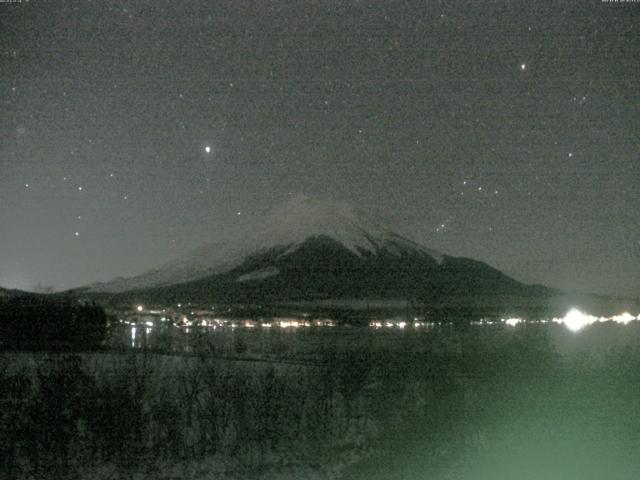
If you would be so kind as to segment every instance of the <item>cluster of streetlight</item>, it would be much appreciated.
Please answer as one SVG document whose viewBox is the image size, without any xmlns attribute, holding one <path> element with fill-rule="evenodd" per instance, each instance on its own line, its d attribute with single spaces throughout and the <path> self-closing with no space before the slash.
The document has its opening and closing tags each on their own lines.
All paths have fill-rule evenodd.
<svg viewBox="0 0 640 480">
<path fill-rule="evenodd" d="M 640 315 L 634 316 L 627 312 L 609 317 L 598 317 L 584 313 L 574 307 L 563 318 L 553 318 L 549 320 L 542 320 L 538 323 L 552 323 L 563 324 L 571 331 L 576 332 L 581 330 L 586 327 L 595 323 L 606 322 L 612 322 L 625 325 L 633 321 L 640 320 Z M 509 326 L 514 326 L 527 321 L 517 317 L 502 319 L 501 322 Z"/>
</svg>

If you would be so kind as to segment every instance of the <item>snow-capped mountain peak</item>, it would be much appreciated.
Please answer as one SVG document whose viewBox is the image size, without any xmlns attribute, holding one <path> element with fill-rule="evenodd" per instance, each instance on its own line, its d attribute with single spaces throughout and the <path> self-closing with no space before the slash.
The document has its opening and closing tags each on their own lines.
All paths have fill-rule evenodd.
<svg viewBox="0 0 640 480">
<path fill-rule="evenodd" d="M 271 245 L 291 245 L 288 251 L 292 251 L 298 245 L 311 237 L 323 236 L 328 237 L 345 247 L 355 254 L 360 256 L 363 252 L 376 253 L 385 246 L 389 248 L 418 250 L 431 256 L 440 263 L 442 255 L 438 252 L 423 247 L 392 232 L 376 222 L 369 213 L 344 203 L 317 200 L 301 195 L 293 198 L 282 207 L 274 211 L 265 224 L 263 231 L 257 231 L 255 236 L 265 239 Z"/>
<path fill-rule="evenodd" d="M 443 261 L 444 256 L 438 252 L 424 247 L 390 231 L 375 221 L 368 213 L 343 203 L 312 199 L 305 196 L 296 196 L 264 218 L 249 224 L 239 231 L 236 237 L 226 241 L 206 244 L 181 257 L 158 268 L 128 279 L 120 279 L 92 286 L 91 291 L 117 292 L 176 284 L 227 272 L 241 264 L 247 257 L 276 248 L 283 250 L 281 257 L 293 253 L 306 241 L 315 237 L 327 237 L 344 247 L 355 255 L 376 254 L 383 250 L 391 254 L 416 253 L 429 256 L 439 263 Z"/>
</svg>

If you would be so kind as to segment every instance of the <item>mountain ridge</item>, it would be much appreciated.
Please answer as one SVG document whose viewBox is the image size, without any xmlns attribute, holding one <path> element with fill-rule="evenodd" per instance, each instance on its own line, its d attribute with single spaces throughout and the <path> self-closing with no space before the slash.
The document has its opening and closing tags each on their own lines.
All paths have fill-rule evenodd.
<svg viewBox="0 0 640 480">
<path fill-rule="evenodd" d="M 206 244 L 167 264 L 134 277 L 100 284 L 84 289 L 85 293 L 162 302 L 280 303 L 290 301 L 325 301 L 349 298 L 405 299 L 424 304 L 435 304 L 447 298 L 475 298 L 503 296 L 536 297 L 550 295 L 552 290 L 545 287 L 525 285 L 483 262 L 446 255 L 394 233 L 360 210 L 336 202 L 320 201 L 299 197 L 276 209 L 256 224 L 250 225 L 236 240 Z"/>
<path fill-rule="evenodd" d="M 321 201 L 298 195 L 273 211 L 265 218 L 248 227 L 233 239 L 227 241 L 206 243 L 174 260 L 130 278 L 121 278 L 106 282 L 89 285 L 87 289 L 93 292 L 115 293 L 131 290 L 164 286 L 191 281 L 227 272 L 238 266 L 248 257 L 278 247 L 288 247 L 281 253 L 285 255 L 291 253 L 309 238 L 323 236 L 332 238 L 355 254 L 372 253 L 386 247 L 392 247 L 397 254 L 409 250 L 418 250 L 432 257 L 437 261 L 442 261 L 445 255 L 403 237 L 380 225 L 365 212 L 337 202 Z"/>
</svg>

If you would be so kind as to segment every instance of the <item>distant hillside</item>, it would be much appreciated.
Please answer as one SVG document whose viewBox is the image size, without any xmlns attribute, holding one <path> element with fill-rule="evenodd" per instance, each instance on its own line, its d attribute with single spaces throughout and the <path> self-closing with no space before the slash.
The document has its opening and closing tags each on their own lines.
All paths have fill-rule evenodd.
<svg viewBox="0 0 640 480">
<path fill-rule="evenodd" d="M 7 289 L 0 287 L 0 299 L 3 298 L 11 298 L 21 296 L 29 295 L 33 295 L 31 293 L 15 289 Z"/>
</svg>

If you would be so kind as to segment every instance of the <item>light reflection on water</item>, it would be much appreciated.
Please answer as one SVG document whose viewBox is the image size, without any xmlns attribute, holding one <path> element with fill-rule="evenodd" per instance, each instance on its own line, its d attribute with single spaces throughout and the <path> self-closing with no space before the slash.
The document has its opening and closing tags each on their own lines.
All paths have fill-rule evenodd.
<svg viewBox="0 0 640 480">
<path fill-rule="evenodd" d="M 226 326 L 211 325 L 203 326 L 198 325 L 186 326 L 179 326 L 168 324 L 141 327 L 138 323 L 115 325 L 109 332 L 109 346 L 113 347 L 126 346 L 127 348 L 144 349 L 179 352 L 192 352 L 196 346 L 208 348 L 217 342 L 222 343 L 242 342 L 242 339 L 262 339 L 262 341 L 277 340 L 281 336 L 289 340 L 297 335 L 302 335 L 318 328 L 302 329 L 280 327 L 275 329 L 271 323 L 246 325 L 240 325 L 233 323 Z M 237 345 L 238 350 L 243 349 Z"/>
<path fill-rule="evenodd" d="M 131 339 L 131 347 L 134 348 L 136 347 L 136 333 L 137 329 L 136 326 L 132 326 L 130 327 L 131 333 L 130 335 Z"/>
<path fill-rule="evenodd" d="M 275 321 L 242 320 L 230 321 L 225 324 L 210 324 L 201 322 L 184 325 L 162 322 L 124 322 L 111 329 L 109 343 L 111 347 L 143 348 L 153 350 L 178 352 L 213 351 L 235 355 L 258 348 L 260 354 L 270 349 L 284 351 L 295 347 L 295 339 L 308 335 L 320 337 L 330 335 L 331 330 L 342 336 L 348 331 L 359 332 L 367 331 L 374 335 L 410 336 L 415 333 L 446 329 L 453 327 L 452 323 L 436 322 L 429 322 L 417 319 L 406 321 L 400 319 L 382 320 L 373 320 L 366 326 L 337 326 L 329 320 L 317 321 L 281 319 Z M 530 322 L 517 318 L 512 318 L 493 321 L 472 321 L 467 324 L 471 328 L 479 328 L 483 330 L 488 326 L 517 332 L 520 327 L 532 324 L 554 326 L 567 333 L 586 335 L 596 324 L 625 326 L 631 323 L 635 324 L 639 318 L 627 313 L 610 317 L 594 317 L 573 309 L 563 318 Z"/>
</svg>

